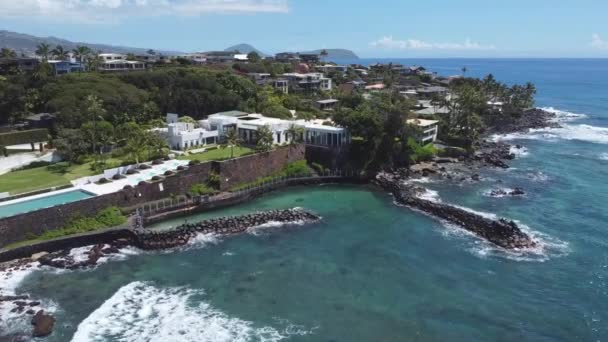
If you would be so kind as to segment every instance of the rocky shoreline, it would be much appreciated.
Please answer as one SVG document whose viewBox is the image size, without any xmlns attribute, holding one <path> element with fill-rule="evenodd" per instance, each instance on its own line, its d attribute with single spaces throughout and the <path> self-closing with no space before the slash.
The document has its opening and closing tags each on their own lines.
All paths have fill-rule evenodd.
<svg viewBox="0 0 608 342">
<path fill-rule="evenodd" d="M 97 265 L 101 258 L 120 253 L 120 249 L 131 246 L 145 250 L 158 250 L 174 248 L 186 245 L 198 234 L 232 235 L 246 232 L 249 229 L 272 223 L 288 224 L 293 223 L 310 223 L 318 221 L 320 217 L 303 209 L 296 208 L 283 210 L 273 210 L 232 217 L 225 217 L 184 224 L 174 229 L 165 231 L 151 231 L 144 229 L 133 230 L 132 238 L 120 238 L 108 244 L 98 244 L 85 248 L 79 248 L 80 255 L 74 255 L 73 249 L 69 249 L 51 253 L 42 252 L 34 255 L 30 258 L 17 260 L 0 265 L 0 272 L 8 278 L 15 272 L 26 271 L 34 267 L 41 267 L 46 266 L 55 268 L 72 270 L 93 267 Z M 32 300 L 28 295 L 9 295 L 0 293 L 0 306 L 8 305 L 12 314 L 32 316 L 32 337 L 42 337 L 50 335 L 56 320 L 52 315 L 41 308 L 41 301 Z M 27 341 L 28 337 L 21 335 L 8 336 L 9 341 Z M 0 337 L 1 342 L 5 337 Z"/>
<path fill-rule="evenodd" d="M 520 117 L 516 118 L 511 117 L 507 120 L 496 122 L 486 130 L 485 134 L 490 135 L 497 134 L 501 135 L 526 131 L 530 129 L 555 128 L 560 128 L 561 126 L 556 122 L 557 116 L 556 114 L 539 108 L 532 108 L 522 112 Z"/>
<path fill-rule="evenodd" d="M 430 215 L 457 225 L 470 232 L 500 247 L 507 249 L 528 249 L 536 247 L 537 243 L 528 235 L 519 228 L 515 222 L 502 219 L 490 219 L 474 213 L 449 205 L 420 198 L 419 195 L 427 190 L 423 188 L 408 184 L 404 182 L 408 177 L 403 177 L 398 173 L 392 173 L 380 172 L 376 178 L 376 183 L 385 189 L 391 192 L 398 203 L 413 209 L 419 210 Z"/>
<path fill-rule="evenodd" d="M 430 177 L 460 182 L 480 180 L 480 171 L 485 168 L 495 168 L 506 169 L 510 168 L 508 162 L 515 159 L 518 153 L 525 152 L 525 148 L 520 145 L 513 145 L 495 140 L 492 136 L 514 133 L 526 132 L 531 129 L 554 128 L 561 127 L 557 121 L 557 115 L 541 109 L 535 108 L 524 111 L 520 118 L 498 123 L 487 129 L 481 139 L 473 144 L 474 153 L 463 153 L 456 158 L 436 158 L 432 161 L 420 163 L 411 167 L 409 176 L 416 177 Z"/>
</svg>

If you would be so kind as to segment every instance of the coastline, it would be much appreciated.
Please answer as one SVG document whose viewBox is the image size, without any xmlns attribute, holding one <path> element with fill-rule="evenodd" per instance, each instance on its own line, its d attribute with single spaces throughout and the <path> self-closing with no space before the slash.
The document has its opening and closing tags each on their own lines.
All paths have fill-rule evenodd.
<svg viewBox="0 0 608 342">
<path fill-rule="evenodd" d="M 85 267 L 94 267 L 97 261 L 103 258 L 108 259 L 117 254 L 123 249 L 133 244 L 123 241 L 119 238 L 107 243 L 89 244 L 88 247 L 81 247 L 79 251 L 81 257 L 75 263 L 73 257 L 71 266 L 65 263 L 66 257 L 70 260 L 70 255 L 74 252 L 71 248 L 51 255 L 45 258 L 46 255 L 40 255 L 26 263 L 26 258 L 2 265 L 4 271 L 15 272 L 28 271 L 36 266 L 75 269 Z M 420 173 L 407 171 L 406 179 L 415 179 L 426 172 L 427 176 L 445 178 L 457 179 L 454 175 L 454 170 L 464 167 L 465 172 L 472 173 L 469 178 L 474 180 L 475 172 L 488 167 L 502 167 L 497 161 L 512 160 L 511 145 L 504 143 L 485 141 L 483 150 L 469 158 L 450 163 L 437 163 L 432 167 L 439 167 L 438 171 L 433 172 L 423 168 Z M 520 231 L 510 232 L 522 239 L 510 242 L 514 245 L 505 244 L 501 245 L 500 241 L 492 241 L 492 238 L 481 234 L 476 235 L 504 248 L 534 247 L 533 243 L 527 244 L 525 236 L 519 235 Z M 443 218 L 432 210 L 421 208 L 412 208 L 418 209 L 436 218 Z M 173 248 L 188 243 L 188 238 L 181 242 L 178 237 L 177 243 L 161 248 Z M 7 296 L 8 300 L 3 303 L 21 301 L 23 297 L 12 298 Z M 26 311 L 18 309 L 13 313 L 23 313 Z M 0 295 L 11 296 L 11 293 L 0 293 Z M 505 222 L 506 226 L 514 227 L 510 223 Z M 442 170 L 446 165 L 451 166 Z M 53 260 L 60 260 L 57 264 Z"/>
</svg>

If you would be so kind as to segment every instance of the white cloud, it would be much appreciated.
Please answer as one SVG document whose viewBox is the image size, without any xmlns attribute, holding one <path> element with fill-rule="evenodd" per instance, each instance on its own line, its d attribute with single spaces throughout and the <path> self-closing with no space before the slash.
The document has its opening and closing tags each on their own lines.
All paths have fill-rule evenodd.
<svg viewBox="0 0 608 342">
<path fill-rule="evenodd" d="M 608 50 L 608 41 L 603 39 L 599 34 L 596 33 L 592 35 L 591 47 L 596 48 L 594 49 Z"/>
<path fill-rule="evenodd" d="M 391 36 L 386 36 L 378 40 L 370 43 L 372 47 L 391 50 L 492 50 L 496 48 L 492 45 L 482 45 L 467 38 L 463 43 L 435 43 L 414 39 L 401 40 L 395 39 Z"/>
<path fill-rule="evenodd" d="M 131 16 L 153 16 L 158 15 L 195 16 L 208 13 L 288 13 L 288 0 L 0 0 L 0 17 L 41 17 L 58 20 L 97 21 L 114 20 Z"/>
</svg>

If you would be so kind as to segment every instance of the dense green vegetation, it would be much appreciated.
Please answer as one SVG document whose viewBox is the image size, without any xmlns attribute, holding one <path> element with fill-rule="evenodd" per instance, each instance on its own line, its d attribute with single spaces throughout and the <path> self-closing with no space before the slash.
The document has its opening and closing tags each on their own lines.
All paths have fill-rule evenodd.
<svg viewBox="0 0 608 342">
<path fill-rule="evenodd" d="M 91 162 L 78 165 L 70 165 L 64 162 L 52 165 L 33 168 L 28 168 L 0 175 L 0 192 L 8 192 L 12 195 L 53 187 L 69 185 L 71 180 L 96 174 L 91 168 Z"/>
<path fill-rule="evenodd" d="M 177 60 L 168 64 L 159 64 L 147 71 L 120 74 L 76 73 L 51 78 L 45 62 L 31 74 L 9 72 L 0 79 L 0 124 L 16 122 L 30 113 L 51 112 L 57 114 L 57 126 L 51 142 L 70 163 L 82 163 L 93 156 L 92 171 L 107 168 L 109 158 L 119 158 L 125 162 L 138 162 L 162 157 L 168 152 L 165 142 L 148 129 L 163 126 L 164 113 L 175 112 L 194 122 L 217 112 L 237 109 L 245 111 L 262 113 L 267 116 L 288 119 L 294 117 L 290 110 L 295 110 L 298 119 L 322 118 L 348 128 L 353 137 L 349 167 L 360 169 L 373 169 L 405 165 L 423 159 L 428 159 L 428 154 L 436 152 L 428 148 L 412 146 L 408 140 L 418 137 L 416 129 L 407 125 L 406 120 L 413 117 L 415 102 L 404 97 L 398 91 L 402 86 L 419 87 L 423 82 L 436 86 L 441 84 L 428 74 L 406 75 L 400 67 L 390 64 L 370 66 L 368 76 L 362 77 L 351 67 L 346 73 L 332 72 L 327 75 L 334 81 L 334 90 L 327 92 L 285 94 L 270 87 L 258 86 L 243 74 L 253 72 L 264 72 L 274 76 L 308 67 L 264 60 L 252 52 L 250 63 L 236 63 L 231 66 L 220 65 L 203 67 L 191 65 L 187 60 Z M 432 106 L 446 106 L 451 113 L 434 118 L 440 120 L 440 140 L 469 150 L 485 129 L 517 118 L 524 109 L 532 106 L 536 90 L 532 84 L 507 86 L 490 75 L 483 79 L 463 78 L 452 81 L 448 87 L 453 96 L 449 98 L 434 96 Z M 183 157 L 193 160 L 225 159 L 249 153 L 235 136 L 224 143 L 225 149 Z M 381 92 L 363 95 L 363 90 L 341 91 L 337 86 L 353 80 L 363 80 L 369 83 L 383 82 L 387 89 Z M 332 112 L 319 111 L 314 104 L 316 99 L 337 98 L 340 105 Z M 256 151 L 266 151 L 272 148 L 272 138 L 267 129 L 261 128 Z M 40 46 L 38 53 L 44 61 L 50 56 L 61 59 L 64 53 L 58 47 Z M 87 63 L 87 71 L 94 71 L 97 61 L 90 59 L 90 52 L 82 50 L 77 55 Z M 503 103 L 500 111 L 488 103 Z"/>
<path fill-rule="evenodd" d="M 289 164 L 285 166 L 282 170 L 271 175 L 266 177 L 262 177 L 255 180 L 251 182 L 239 184 L 231 188 L 230 191 L 237 191 L 253 187 L 259 186 L 277 179 L 281 177 L 307 177 L 312 175 L 312 172 L 310 168 L 307 164 L 306 160 L 301 160 Z"/>
<path fill-rule="evenodd" d="M 27 240 L 7 246 L 5 247 L 8 249 L 29 244 L 68 236 L 78 234 L 85 233 L 107 228 L 119 226 L 127 222 L 127 217 L 123 215 L 120 209 L 116 207 L 108 207 L 92 217 L 75 217 L 68 222 L 65 226 L 59 229 L 48 231 L 40 235 L 30 235 Z"/>
<path fill-rule="evenodd" d="M 14 132 L 0 133 L 0 146 L 6 146 L 22 144 L 28 144 L 34 142 L 43 142 L 47 140 L 49 133 L 47 129 L 31 129 L 33 130 L 16 131 Z"/>
<path fill-rule="evenodd" d="M 230 159 L 234 157 L 239 157 L 248 155 L 256 152 L 250 148 L 242 146 L 232 148 L 228 147 L 223 147 L 212 149 L 206 152 L 194 154 L 189 154 L 177 157 L 177 159 L 186 160 L 195 160 L 203 162 L 206 161 L 218 161 Z"/>
</svg>

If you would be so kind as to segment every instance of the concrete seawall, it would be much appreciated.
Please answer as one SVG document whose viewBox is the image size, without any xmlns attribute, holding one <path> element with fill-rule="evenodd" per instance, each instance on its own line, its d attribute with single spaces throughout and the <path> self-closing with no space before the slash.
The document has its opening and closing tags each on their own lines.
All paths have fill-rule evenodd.
<svg viewBox="0 0 608 342">
<path fill-rule="evenodd" d="M 95 197 L 0 219 L 0 248 L 13 243 L 25 240 L 31 235 L 38 236 L 47 231 L 59 229 L 76 217 L 94 216 L 100 211 L 110 206 L 117 206 L 123 208 L 135 207 L 144 203 L 159 200 L 173 196 L 187 193 L 193 185 L 204 183 L 208 180 L 211 173 L 217 174 L 220 180 L 220 189 L 228 189 L 234 185 L 253 181 L 259 178 L 269 176 L 279 171 L 287 164 L 304 159 L 305 149 L 303 145 L 280 148 L 270 152 L 256 154 L 227 161 L 219 162 L 214 161 L 190 166 L 187 170 L 177 172 L 175 175 L 166 177 L 160 181 L 143 183 L 132 188 L 105 195 Z"/>
<path fill-rule="evenodd" d="M 325 183 L 348 184 L 367 184 L 369 179 L 356 177 L 346 178 L 331 178 L 326 178 L 299 180 L 289 180 L 284 183 L 262 188 L 257 191 L 245 193 L 227 193 L 223 196 L 196 206 L 189 206 L 155 214 L 154 216 L 147 217 L 144 221 L 146 225 L 157 223 L 170 219 L 182 217 L 194 214 L 236 205 L 249 201 L 269 192 L 284 188 L 291 186 L 304 185 L 316 185 Z M 135 237 L 134 232 L 130 227 L 123 226 L 111 229 L 82 234 L 41 242 L 4 251 L 0 251 L 0 262 L 23 258 L 27 258 L 36 253 L 45 252 L 51 253 L 62 250 L 100 244 L 110 243 L 119 239 L 126 239 L 130 241 Z"/>
</svg>

